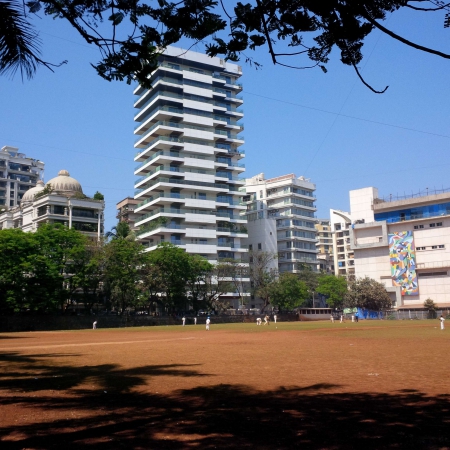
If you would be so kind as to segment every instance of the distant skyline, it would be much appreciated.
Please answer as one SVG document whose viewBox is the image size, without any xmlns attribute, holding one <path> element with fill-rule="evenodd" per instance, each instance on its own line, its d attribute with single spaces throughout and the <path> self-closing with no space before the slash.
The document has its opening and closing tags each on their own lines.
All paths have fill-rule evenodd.
<svg viewBox="0 0 450 450">
<path fill-rule="evenodd" d="M 390 86 L 384 95 L 376 95 L 363 86 L 352 69 L 341 64 L 335 51 L 325 75 L 319 70 L 295 70 L 272 66 L 269 56 L 261 51 L 251 55 L 264 66 L 259 71 L 243 62 L 244 123 L 246 178 L 264 171 L 267 178 L 293 173 L 308 178 L 317 185 L 317 217 L 328 218 L 330 208 L 349 210 L 348 190 L 371 186 L 378 187 L 381 196 L 409 194 L 429 189 L 450 187 L 447 174 L 450 166 L 450 87 L 448 81 L 449 61 L 405 46 L 376 31 L 363 46 L 365 57 L 360 66 L 367 81 L 378 89 Z M 98 189 L 106 198 L 105 224 L 106 231 L 116 224 L 115 204 L 126 196 L 134 196 L 134 182 L 133 87 L 123 82 L 108 83 L 99 77 L 89 63 L 99 61 L 99 56 L 95 48 L 84 43 L 70 26 L 61 21 L 43 18 L 41 30 L 43 58 L 54 63 L 67 59 L 69 63 L 51 72 L 41 67 L 33 80 L 0 78 L 0 146 L 9 145 L 17 147 L 28 156 L 45 161 L 45 180 L 55 177 L 59 170 L 65 169 L 80 182 L 86 194 L 93 195 Z M 426 26 L 417 27 L 415 11 L 404 11 L 390 16 L 388 23 L 390 28 L 423 45 L 431 45 L 449 53 L 450 29 L 444 29 L 439 18 L 430 17 Z M 192 50 L 203 51 L 203 47 L 198 45 Z"/>
</svg>

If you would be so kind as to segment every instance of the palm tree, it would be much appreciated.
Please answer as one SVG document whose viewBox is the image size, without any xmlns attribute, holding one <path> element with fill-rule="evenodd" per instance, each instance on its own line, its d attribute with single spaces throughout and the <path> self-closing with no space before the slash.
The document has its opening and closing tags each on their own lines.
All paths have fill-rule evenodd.
<svg viewBox="0 0 450 450">
<path fill-rule="evenodd" d="M 134 231 L 132 231 L 128 223 L 126 222 L 120 222 L 115 226 L 110 231 L 105 234 L 106 238 L 113 240 L 118 239 L 123 239 L 132 241 L 136 239 L 136 235 L 135 235 Z"/>
<path fill-rule="evenodd" d="M 60 64 L 52 64 L 42 60 L 40 57 L 40 48 L 41 40 L 31 24 L 26 18 L 24 10 L 25 6 L 17 0 L 0 0 L 0 75 L 9 74 L 12 76 L 19 70 L 23 80 L 24 77 L 31 79 L 39 66 L 44 66 L 53 71 L 52 67 L 58 67 L 68 62 L 64 61 Z M 40 3 L 36 1 L 27 5 L 29 9 L 30 13 L 37 13 L 41 8 Z"/>
</svg>

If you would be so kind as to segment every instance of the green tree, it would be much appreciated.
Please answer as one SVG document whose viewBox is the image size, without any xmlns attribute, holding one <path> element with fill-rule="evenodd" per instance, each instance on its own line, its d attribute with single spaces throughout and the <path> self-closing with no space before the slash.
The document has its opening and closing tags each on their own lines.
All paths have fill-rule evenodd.
<svg viewBox="0 0 450 450">
<path fill-rule="evenodd" d="M 376 281 L 368 277 L 363 278 L 358 278 L 349 284 L 349 288 L 344 301 L 344 306 L 352 308 L 356 307 L 376 311 L 380 311 L 392 308 L 392 302 L 383 284 Z"/>
<path fill-rule="evenodd" d="M 30 297 L 30 274 L 28 271 L 28 262 L 35 258 L 37 251 L 36 244 L 31 234 L 25 233 L 19 229 L 5 229 L 0 231 L 0 314 L 5 314 L 11 312 L 16 312 L 32 308 L 32 300 Z"/>
<path fill-rule="evenodd" d="M 277 259 L 277 254 L 263 251 L 249 251 L 249 271 L 251 291 L 253 295 L 257 296 L 263 300 L 263 306 L 261 309 L 261 313 L 267 308 L 270 303 L 271 284 L 277 279 L 278 273 L 277 269 L 269 269 L 270 264 Z"/>
<path fill-rule="evenodd" d="M 331 275 L 323 274 L 319 276 L 318 281 L 317 292 L 326 296 L 326 300 L 329 307 L 333 308 L 342 309 L 344 302 L 345 297 L 348 291 L 347 280 L 343 277 Z"/>
<path fill-rule="evenodd" d="M 148 261 L 148 254 L 144 252 L 142 245 L 134 241 L 125 239 L 114 239 L 105 245 L 104 252 L 104 278 L 106 285 L 106 289 L 109 294 L 112 305 L 122 314 L 130 307 L 134 307 L 139 303 L 142 294 L 141 283 L 141 273 L 142 267 L 146 265 Z"/>
<path fill-rule="evenodd" d="M 427 298 L 424 303 L 424 307 L 428 312 L 428 318 L 431 319 L 435 319 L 437 315 L 436 313 L 437 307 L 436 303 L 430 298 Z"/>
<path fill-rule="evenodd" d="M 191 272 L 192 266 L 190 263 L 189 255 L 182 249 L 170 243 L 165 242 L 158 245 L 157 249 L 148 254 L 148 263 L 156 268 L 155 274 L 157 274 L 158 278 L 160 296 L 159 299 L 163 303 L 165 308 L 170 311 L 182 309 L 186 309 L 187 303 L 187 280 L 189 276 L 195 276 Z"/>
<path fill-rule="evenodd" d="M 94 200 L 104 200 L 104 195 L 98 191 L 97 190 L 93 197 Z"/>
<path fill-rule="evenodd" d="M 135 234 L 131 229 L 128 223 L 126 222 L 118 222 L 118 224 L 105 234 L 105 238 L 113 240 L 118 239 L 135 240 L 136 238 Z"/>
<path fill-rule="evenodd" d="M 282 273 L 277 281 L 271 284 L 271 303 L 279 308 L 279 310 L 290 310 L 303 305 L 308 297 L 308 289 L 305 283 L 298 279 L 297 275 L 290 273 Z"/>
<path fill-rule="evenodd" d="M 321 273 L 313 271 L 311 265 L 304 263 L 300 263 L 297 267 L 299 271 L 297 275 L 300 281 L 302 281 L 306 284 L 308 291 L 309 299 L 312 299 L 312 306 L 315 307 L 315 297 L 317 289 L 318 283 L 318 279 Z"/>
<path fill-rule="evenodd" d="M 375 92 L 385 92 L 375 90 L 363 79 L 358 67 L 363 58 L 362 50 L 365 40 L 375 29 L 410 47 L 448 59 L 450 55 L 419 44 L 395 33 L 382 24 L 391 14 L 406 8 L 414 10 L 424 22 L 430 14 L 441 12 L 444 26 L 450 26 L 449 3 L 433 0 L 413 1 L 408 0 L 322 1 L 300 0 L 279 1 L 271 0 L 256 0 L 255 4 L 209 0 L 192 0 L 148 2 L 143 0 L 98 0 L 94 2 L 86 0 L 31 0 L 26 3 L 28 13 L 17 0 L 0 2 L 0 73 L 14 73 L 18 70 L 28 78 L 32 77 L 38 67 L 43 65 L 51 69 L 53 65 L 39 58 L 40 40 L 29 19 L 42 14 L 65 20 L 75 29 L 86 42 L 98 48 L 102 59 L 93 66 L 105 80 L 125 80 L 129 83 L 135 80 L 149 88 L 149 76 L 157 66 L 161 50 L 186 38 L 193 43 L 204 42 L 209 56 L 223 55 L 226 60 L 237 61 L 241 58 L 258 65 L 247 52 L 264 47 L 271 56 L 273 64 L 299 69 L 318 68 L 325 72 L 332 50 L 338 51 L 342 63 L 353 68 L 363 83 Z"/>
</svg>

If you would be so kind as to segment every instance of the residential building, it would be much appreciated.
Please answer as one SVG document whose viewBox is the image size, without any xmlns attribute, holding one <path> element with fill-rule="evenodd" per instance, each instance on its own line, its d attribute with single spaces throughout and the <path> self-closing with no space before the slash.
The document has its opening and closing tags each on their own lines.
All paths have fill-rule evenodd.
<svg viewBox="0 0 450 450">
<path fill-rule="evenodd" d="M 317 242 L 316 247 L 318 251 L 318 255 L 317 255 L 319 262 L 318 266 L 318 270 L 325 273 L 334 273 L 333 243 L 333 237 L 331 229 L 331 224 L 329 219 L 317 219 L 315 225 Z"/>
<path fill-rule="evenodd" d="M 134 211 L 140 201 L 130 197 L 126 197 L 126 198 L 122 200 L 116 204 L 117 213 L 116 217 L 119 222 L 125 222 L 129 224 L 131 230 L 137 230 L 135 223 L 140 216 L 140 214 L 136 214 Z"/>
<path fill-rule="evenodd" d="M 290 272 L 295 273 L 299 272 L 304 264 L 316 272 L 318 262 L 317 258 L 315 220 L 316 207 L 314 203 L 316 199 L 314 195 L 316 186 L 308 179 L 291 174 L 265 180 L 264 172 L 246 180 L 244 202 L 247 206 L 246 214 L 249 224 L 257 219 L 269 221 L 275 219 L 278 260 L 278 272 Z M 265 242 L 256 242 L 249 231 L 249 243 L 256 245 L 258 250 L 269 251 L 273 245 L 268 235 Z"/>
<path fill-rule="evenodd" d="M 43 177 L 44 169 L 44 162 L 28 157 L 24 154 L 19 152 L 18 147 L 3 146 L 0 152 L 0 211 L 3 207 L 8 208 L 13 208 L 20 204 L 22 197 L 28 190 L 36 185 L 37 181 Z"/>
<path fill-rule="evenodd" d="M 60 223 L 70 228 L 77 229 L 90 237 L 99 239 L 103 233 L 104 221 L 104 200 L 95 200 L 84 195 L 80 183 L 65 170 L 61 170 L 56 177 L 51 179 L 44 185 L 43 181 L 39 180 L 36 186 L 30 189 L 24 194 L 20 204 L 0 214 L 0 229 L 19 228 L 26 232 L 34 232 L 42 223 Z"/>
<path fill-rule="evenodd" d="M 340 210 L 330 209 L 330 221 L 332 233 L 333 247 L 334 272 L 336 276 L 344 276 L 349 280 L 353 280 L 355 276 L 354 257 L 354 253 L 350 243 L 350 231 L 352 223 L 351 214 Z"/>
<path fill-rule="evenodd" d="M 160 65 L 151 77 L 152 90 L 148 90 L 139 85 L 133 93 L 138 97 L 134 105 L 137 110 L 135 117 L 136 177 L 134 199 L 138 201 L 133 213 L 141 215 L 134 225 L 139 228 L 137 235 L 148 251 L 154 250 L 160 242 L 170 242 L 184 249 L 189 253 L 200 254 L 213 263 L 226 257 L 242 261 L 242 254 L 247 252 L 241 241 L 247 237 L 246 220 L 239 213 L 246 208 L 240 202 L 240 189 L 246 181 L 239 176 L 245 169 L 241 161 L 245 154 L 241 147 L 245 142 L 239 134 L 243 129 L 241 107 L 243 100 L 239 94 L 243 88 L 238 82 L 242 72 L 241 67 L 218 58 L 212 58 L 200 53 L 169 47 L 160 58 Z"/>
<path fill-rule="evenodd" d="M 422 308 L 424 301 L 430 298 L 440 307 L 450 308 L 450 193 L 444 190 L 436 192 L 427 191 L 414 196 L 398 198 L 380 198 L 375 187 L 350 191 L 350 204 L 353 221 L 351 237 L 351 244 L 355 257 L 355 274 L 358 278 L 367 276 L 385 284 L 396 307 L 409 309 Z"/>
</svg>

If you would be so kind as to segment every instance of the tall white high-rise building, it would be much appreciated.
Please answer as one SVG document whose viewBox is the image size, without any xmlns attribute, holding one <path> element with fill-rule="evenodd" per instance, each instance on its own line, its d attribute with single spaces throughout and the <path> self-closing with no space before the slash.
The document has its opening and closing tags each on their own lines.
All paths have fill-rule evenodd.
<svg viewBox="0 0 450 450">
<path fill-rule="evenodd" d="M 151 76 L 152 89 L 148 90 L 140 86 L 135 89 L 136 101 L 134 105 L 137 110 L 135 117 L 136 178 L 134 198 L 139 201 L 133 212 L 140 215 L 135 224 L 139 229 L 136 237 L 151 251 L 161 242 L 171 242 L 191 253 L 199 254 L 214 262 L 223 258 L 233 258 L 240 261 L 243 253 L 248 251 L 240 242 L 247 237 L 246 220 L 239 213 L 246 208 L 240 202 L 240 189 L 246 182 L 240 175 L 245 170 L 241 160 L 245 154 L 240 148 L 244 142 L 239 133 L 243 130 L 241 105 L 243 101 L 239 94 L 243 87 L 237 82 L 242 73 L 241 67 L 218 58 L 212 58 L 200 53 L 173 48 L 168 48 L 160 59 L 160 66 Z"/>
<path fill-rule="evenodd" d="M 308 179 L 291 174 L 265 180 L 264 172 L 246 180 L 244 200 L 247 206 L 246 216 L 249 222 L 249 230 L 266 230 L 264 237 L 261 231 L 257 234 L 249 233 L 248 242 L 252 250 L 259 250 L 271 252 L 274 246 L 278 253 L 278 271 L 296 273 L 302 270 L 303 265 L 310 267 L 313 271 L 317 271 L 318 261 L 317 257 L 315 220 L 315 185 Z M 260 225 L 250 225 L 255 222 L 263 221 Z"/>
<path fill-rule="evenodd" d="M 37 181 L 43 177 L 44 165 L 42 161 L 28 157 L 24 154 L 19 152 L 18 147 L 5 146 L 0 149 L 0 210 L 4 207 L 10 208 L 15 207 L 21 203 L 21 200 L 26 191 L 36 186 Z"/>
</svg>

